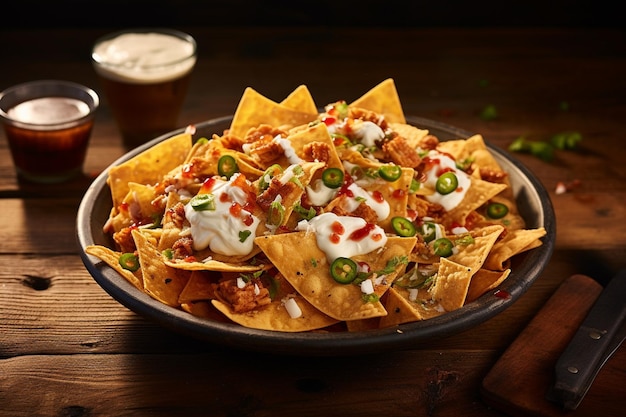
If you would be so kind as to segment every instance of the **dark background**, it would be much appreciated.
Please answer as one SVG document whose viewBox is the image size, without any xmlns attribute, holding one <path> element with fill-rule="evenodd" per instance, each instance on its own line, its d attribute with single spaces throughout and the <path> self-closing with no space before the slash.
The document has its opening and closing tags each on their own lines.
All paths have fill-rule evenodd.
<svg viewBox="0 0 626 417">
<path fill-rule="evenodd" d="M 266 1 L 232 0 L 62 0 L 55 1 L 27 0 L 12 0 L 3 4 L 1 28 L 26 28 L 41 29 L 57 27 L 104 27 L 108 28 L 138 26 L 293 26 L 414 27 L 454 26 L 473 27 L 489 26 L 594 27 L 624 27 L 624 14 L 618 9 L 620 2 L 561 0 L 496 1 L 491 0 L 445 1 L 359 0 L 272 0 Z"/>
</svg>

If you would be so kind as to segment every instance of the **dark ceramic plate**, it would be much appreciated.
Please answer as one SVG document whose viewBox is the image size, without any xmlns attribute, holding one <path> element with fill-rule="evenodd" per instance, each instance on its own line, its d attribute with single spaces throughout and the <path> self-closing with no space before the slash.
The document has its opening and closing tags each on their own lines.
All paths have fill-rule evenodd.
<svg viewBox="0 0 626 417">
<path fill-rule="evenodd" d="M 112 245 L 110 238 L 102 232 L 102 227 L 108 218 L 112 206 L 110 190 L 106 183 L 107 175 L 105 170 L 93 183 L 87 191 L 79 208 L 77 222 L 77 235 L 84 264 L 98 284 L 116 300 L 131 310 L 170 329 L 214 344 L 246 350 L 302 355 L 333 355 L 369 353 L 408 348 L 433 339 L 445 337 L 471 328 L 493 317 L 514 303 L 540 275 L 552 255 L 556 231 L 554 211 L 548 194 L 537 178 L 525 167 L 509 155 L 499 149 L 489 146 L 496 159 L 509 174 L 520 211 L 529 228 L 544 226 L 548 234 L 543 239 L 543 245 L 515 257 L 512 262 L 512 272 L 500 287 L 500 293 L 509 297 L 502 297 L 491 291 L 460 309 L 429 320 L 405 324 L 395 327 L 361 332 L 303 333 L 287 333 L 250 329 L 237 325 L 195 317 L 188 313 L 165 305 L 137 289 L 102 261 L 85 253 L 83 248 L 92 244 Z M 408 122 L 416 126 L 427 129 L 443 140 L 471 137 L 471 133 L 448 125 L 417 117 L 408 117 Z M 207 121 L 197 125 L 194 138 L 209 137 L 214 133 L 221 134 L 230 124 L 231 116 Z M 111 165 L 116 165 L 174 134 L 182 133 L 184 128 L 156 139 L 130 152 Z"/>
</svg>

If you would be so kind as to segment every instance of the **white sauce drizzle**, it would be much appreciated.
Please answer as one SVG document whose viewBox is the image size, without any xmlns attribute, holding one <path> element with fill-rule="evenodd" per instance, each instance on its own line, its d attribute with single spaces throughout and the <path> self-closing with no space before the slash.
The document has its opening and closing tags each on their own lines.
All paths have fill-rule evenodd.
<svg viewBox="0 0 626 417">
<path fill-rule="evenodd" d="M 319 215 L 308 221 L 301 221 L 298 225 L 298 230 L 305 231 L 311 231 L 315 233 L 317 245 L 325 254 L 330 263 L 339 257 L 351 257 L 366 254 L 383 247 L 387 241 L 387 237 L 384 231 L 380 226 L 376 225 L 370 230 L 368 235 L 362 239 L 358 240 L 350 239 L 350 235 L 355 231 L 363 229 L 367 224 L 365 220 L 359 217 L 341 216 L 329 212 Z M 334 223 L 340 223 L 344 230 L 343 234 L 337 235 L 334 230 Z M 338 242 L 336 243 L 331 240 L 331 236 L 337 236 Z"/>
<path fill-rule="evenodd" d="M 380 202 L 373 198 L 371 194 L 356 183 L 352 183 L 347 189 L 353 193 L 354 197 L 346 198 L 347 206 L 346 208 L 350 213 L 356 210 L 360 204 L 366 204 L 376 212 L 378 221 L 386 220 L 390 213 L 390 207 L 388 202 L 385 199 Z"/>
<path fill-rule="evenodd" d="M 247 196 L 245 191 L 239 187 L 233 186 L 233 181 L 241 174 L 234 174 L 229 181 L 216 179 L 212 191 L 215 197 L 215 210 L 195 211 L 189 203 L 185 207 L 185 214 L 191 226 L 191 233 L 194 243 L 194 249 L 199 251 L 208 247 L 214 252 L 225 255 L 247 255 L 252 251 L 254 238 L 261 219 L 242 209 L 240 216 L 236 217 L 230 213 L 230 208 L 233 203 L 237 203 L 243 206 L 247 203 Z M 250 232 L 249 236 L 241 243 L 239 233 L 246 231 Z M 250 226 L 244 223 L 245 218 L 252 218 Z"/>
<path fill-rule="evenodd" d="M 457 168 L 453 158 L 431 149 L 427 157 L 440 161 L 425 173 L 426 177 L 425 185 L 435 191 L 438 174 L 441 170 L 452 170 L 455 174 L 458 180 L 458 186 L 456 190 L 444 195 L 436 192 L 431 195 L 424 196 L 429 202 L 441 204 L 446 211 L 450 211 L 459 205 L 464 198 L 471 185 L 471 180 L 468 174 Z"/>
</svg>

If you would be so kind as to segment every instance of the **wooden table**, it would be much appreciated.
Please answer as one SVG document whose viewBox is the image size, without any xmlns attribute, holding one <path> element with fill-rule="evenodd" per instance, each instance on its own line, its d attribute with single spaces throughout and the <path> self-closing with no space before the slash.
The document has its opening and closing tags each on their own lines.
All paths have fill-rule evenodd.
<svg viewBox="0 0 626 417">
<path fill-rule="evenodd" d="M 556 248 L 552 259 L 533 286 L 509 309 L 478 327 L 413 349 L 365 357 L 307 358 L 232 351 L 168 331 L 124 308 L 100 288 L 83 267 L 75 237 L 76 209 L 91 180 L 124 152 L 105 99 L 98 113 L 83 178 L 59 185 L 43 186 L 17 181 L 4 134 L 0 135 L 0 193 L 2 208 L 0 250 L 0 416 L 158 416 L 191 415 L 254 416 L 279 415 L 502 416 L 480 399 L 480 383 L 492 366 L 565 278 L 579 272 L 604 281 L 621 268 L 626 251 L 626 149 L 624 136 L 626 131 L 626 33 L 615 29 L 463 29 L 429 28 L 413 29 L 263 28 L 182 28 L 197 38 L 200 56 L 180 126 L 232 113 L 245 87 L 250 86 L 278 102 L 299 84 L 307 84 L 319 106 L 340 99 L 353 100 L 388 76 L 395 79 L 406 114 L 435 119 L 484 135 L 487 140 L 504 150 L 518 136 L 543 139 L 562 131 L 579 131 L 584 137 L 580 150 L 558 152 L 556 160 L 548 163 L 526 154 L 514 155 L 535 173 L 550 193 L 557 217 Z M 0 39 L 0 90 L 23 81 L 46 78 L 69 79 L 100 90 L 88 58 L 92 41 L 107 29 L 4 31 Z M 625 376 L 626 360 L 624 347 L 611 359 Z M 579 185 L 563 195 L 555 192 L 558 182 L 570 183 L 579 180 Z M 496 106 L 497 119 L 485 120 L 479 114 L 488 105 Z M 592 388 L 588 398 L 602 396 Z"/>
</svg>

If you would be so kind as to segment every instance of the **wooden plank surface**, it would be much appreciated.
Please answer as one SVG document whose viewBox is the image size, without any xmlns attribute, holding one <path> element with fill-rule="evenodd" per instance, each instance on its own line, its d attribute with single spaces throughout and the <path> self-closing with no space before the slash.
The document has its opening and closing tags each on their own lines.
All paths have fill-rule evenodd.
<svg viewBox="0 0 626 417">
<path fill-rule="evenodd" d="M 560 131 L 577 130 L 584 136 L 581 150 L 559 153 L 554 161 L 546 162 L 525 154 L 514 155 L 540 179 L 550 194 L 557 217 L 556 252 L 541 276 L 514 306 L 473 329 L 400 352 L 353 358 L 296 358 L 227 350 L 165 329 L 133 313 L 112 299 L 89 275 L 79 258 L 75 235 L 76 209 L 91 180 L 124 152 L 105 100 L 99 110 L 82 179 L 47 187 L 17 181 L 4 134 L 0 132 L 0 416 L 115 415 L 346 415 L 503 416 L 480 399 L 480 382 L 565 278 L 580 272 L 604 281 L 622 266 L 626 256 L 625 181 L 626 82 L 626 34 L 618 29 L 506 28 L 407 28 L 391 29 L 310 27 L 302 28 L 214 28 L 207 26 L 186 28 L 200 43 L 200 57 L 180 122 L 181 126 L 232 113 L 245 87 L 250 86 L 278 101 L 299 84 L 308 84 L 319 106 L 338 99 L 352 100 L 386 77 L 394 77 L 407 114 L 438 120 L 481 134 L 502 150 L 520 135 L 542 139 Z M 0 89 L 31 79 L 54 78 L 70 79 L 99 89 L 88 59 L 90 44 L 108 29 L 99 27 L 76 30 L 5 30 L 0 38 Z M 498 118 L 484 121 L 479 114 L 488 103 L 497 106 Z M 565 195 L 555 193 L 558 182 L 581 182 Z M 617 369 L 624 370 L 623 348 L 617 356 Z M 32 44 L 38 45 L 37 55 L 26 53 Z"/>
</svg>

